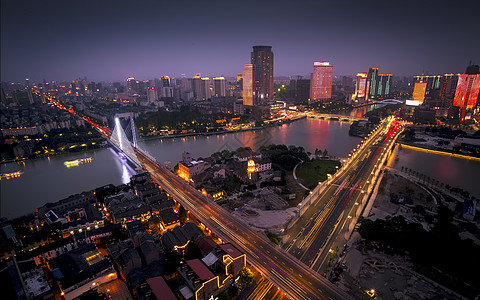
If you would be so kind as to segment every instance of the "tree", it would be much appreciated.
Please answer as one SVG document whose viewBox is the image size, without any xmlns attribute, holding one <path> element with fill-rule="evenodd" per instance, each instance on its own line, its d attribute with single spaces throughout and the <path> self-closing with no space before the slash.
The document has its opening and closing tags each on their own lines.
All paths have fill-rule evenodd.
<svg viewBox="0 0 480 300">
<path fill-rule="evenodd" d="M 239 282 L 245 286 L 249 286 L 253 283 L 254 277 L 253 273 L 252 272 L 249 268 L 246 267 L 242 269 L 239 274 L 240 278 L 239 277 Z"/>
<path fill-rule="evenodd" d="M 188 216 L 187 213 L 186 209 L 182 206 L 184 205 L 180 205 L 178 214 L 180 223 L 183 225 L 186 221 Z"/>
</svg>

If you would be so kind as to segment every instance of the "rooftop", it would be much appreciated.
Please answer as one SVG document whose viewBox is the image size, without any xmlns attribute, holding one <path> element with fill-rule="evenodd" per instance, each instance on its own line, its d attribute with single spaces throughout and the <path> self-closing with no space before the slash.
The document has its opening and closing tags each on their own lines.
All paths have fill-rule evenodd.
<svg viewBox="0 0 480 300">
<path fill-rule="evenodd" d="M 222 244 L 218 246 L 227 254 L 234 258 L 234 259 L 242 255 L 242 253 L 231 244 L 229 243 L 225 243 L 227 244 Z"/>
<path fill-rule="evenodd" d="M 167 300 L 175 300 L 177 299 L 167 284 L 162 276 L 157 276 L 159 277 L 155 277 L 147 279 L 147 283 L 148 283 L 152 291 L 158 299 Z"/>
<path fill-rule="evenodd" d="M 206 266 L 201 260 L 197 259 L 193 259 L 186 262 L 190 267 L 197 275 L 201 280 L 206 280 L 210 279 L 214 277 L 214 275 Z"/>
</svg>

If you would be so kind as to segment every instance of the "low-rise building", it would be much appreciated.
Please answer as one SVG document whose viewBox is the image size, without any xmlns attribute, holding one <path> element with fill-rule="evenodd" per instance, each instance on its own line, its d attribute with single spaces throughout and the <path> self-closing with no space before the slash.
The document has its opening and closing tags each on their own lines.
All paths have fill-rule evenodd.
<svg viewBox="0 0 480 300">
<path fill-rule="evenodd" d="M 161 238 L 163 245 L 166 250 L 175 250 L 184 249 L 191 240 L 195 240 L 198 236 L 202 235 L 201 230 L 192 222 L 187 222 L 181 226 L 177 226 L 171 231 L 164 232 Z"/>
<path fill-rule="evenodd" d="M 113 259 L 120 272 L 121 277 L 126 280 L 130 274 L 134 271 L 142 268 L 142 263 L 141 258 L 138 252 L 135 248 L 133 242 L 129 239 L 107 246 L 107 252 L 109 256 Z"/>
<path fill-rule="evenodd" d="M 150 215 L 150 209 L 148 205 L 139 197 L 130 191 L 128 192 L 122 192 L 118 194 L 110 196 L 105 199 L 105 207 L 110 217 L 114 222 L 118 223 L 120 222 L 125 223 L 137 220 L 143 220 Z"/>
<path fill-rule="evenodd" d="M 159 210 L 158 214 L 162 220 L 160 226 L 164 231 L 166 230 L 173 229 L 175 226 L 180 225 L 179 217 L 178 216 L 173 209 L 174 208 L 165 208 L 167 209 Z"/>
<path fill-rule="evenodd" d="M 62 291 L 62 295 L 67 299 L 73 299 L 88 291 L 93 287 L 117 279 L 117 274 L 109 259 L 103 256 L 93 244 L 87 244 L 62 255 L 50 262 L 50 267 L 53 275 L 59 284 Z"/>
</svg>

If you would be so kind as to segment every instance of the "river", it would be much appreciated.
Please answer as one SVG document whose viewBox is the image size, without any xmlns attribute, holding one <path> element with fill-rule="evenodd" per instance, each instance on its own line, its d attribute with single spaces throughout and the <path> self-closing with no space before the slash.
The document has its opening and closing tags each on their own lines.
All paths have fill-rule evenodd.
<svg viewBox="0 0 480 300">
<path fill-rule="evenodd" d="M 130 177 L 134 173 L 110 148 L 106 148 L 71 154 L 65 154 L 51 157 L 1 165 L 1 173 L 20 171 L 24 172 L 20 177 L 0 180 L 1 196 L 1 217 L 14 218 L 33 211 L 47 202 L 55 202 L 71 195 L 96 188 L 111 183 L 116 185 L 128 182 Z M 323 150 L 327 149 L 329 154 L 344 157 L 360 142 L 361 138 L 348 136 L 350 123 L 327 120 L 304 119 L 290 123 L 258 130 L 207 136 L 194 136 L 179 138 L 152 139 L 145 142 L 148 152 L 160 162 L 169 162 L 172 168 L 180 160 L 183 151 L 189 151 L 194 158 L 207 157 L 213 153 L 225 149 L 231 150 L 248 146 L 257 151 L 261 145 L 280 144 L 303 146 L 307 151 L 314 152 L 316 148 Z M 93 156 L 92 162 L 66 168 L 63 162 Z"/>
<path fill-rule="evenodd" d="M 20 170 L 24 172 L 20 177 L 0 180 L 1 210 L 1 217 L 14 218 L 32 212 L 47 202 L 54 202 L 83 191 L 87 191 L 110 183 L 116 185 L 127 183 L 134 172 L 109 148 L 104 148 L 78 153 L 66 154 L 28 161 L 0 165 L 2 174 Z M 348 136 L 350 123 L 329 120 L 303 119 L 291 123 L 259 130 L 207 136 L 194 136 L 179 138 L 152 139 L 145 141 L 148 152 L 160 162 L 169 162 L 172 168 L 180 160 L 183 151 L 191 152 L 193 158 L 207 157 L 213 153 L 224 149 L 231 150 L 248 146 L 257 151 L 262 145 L 279 144 L 302 146 L 307 151 L 313 153 L 316 148 L 323 150 L 327 149 L 330 155 L 344 157 L 360 142 L 361 138 Z M 399 161 L 394 167 L 400 168 L 402 164 L 439 180 L 468 190 L 475 195 L 480 196 L 480 188 L 475 179 L 480 169 L 480 162 L 442 156 L 410 150 L 402 149 Z M 69 168 L 64 166 L 63 162 L 85 157 L 93 157 L 92 162 Z M 372 107 L 362 107 L 348 114 L 356 116 L 374 108 Z"/>
</svg>

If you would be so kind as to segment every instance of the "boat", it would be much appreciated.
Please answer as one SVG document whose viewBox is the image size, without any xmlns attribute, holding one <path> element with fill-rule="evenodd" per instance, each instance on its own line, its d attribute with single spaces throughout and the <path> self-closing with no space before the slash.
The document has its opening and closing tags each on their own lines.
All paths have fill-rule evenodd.
<svg viewBox="0 0 480 300">
<path fill-rule="evenodd" d="M 9 179 L 19 177 L 25 172 L 23 172 L 19 170 L 19 171 L 9 173 L 1 174 L 0 175 L 0 180 L 4 178 L 8 180 Z"/>
<path fill-rule="evenodd" d="M 88 158 L 83 158 L 69 161 L 65 161 L 64 164 L 67 167 L 77 166 L 81 164 L 88 163 L 89 163 L 94 159 L 91 157 L 86 157 Z"/>
</svg>

